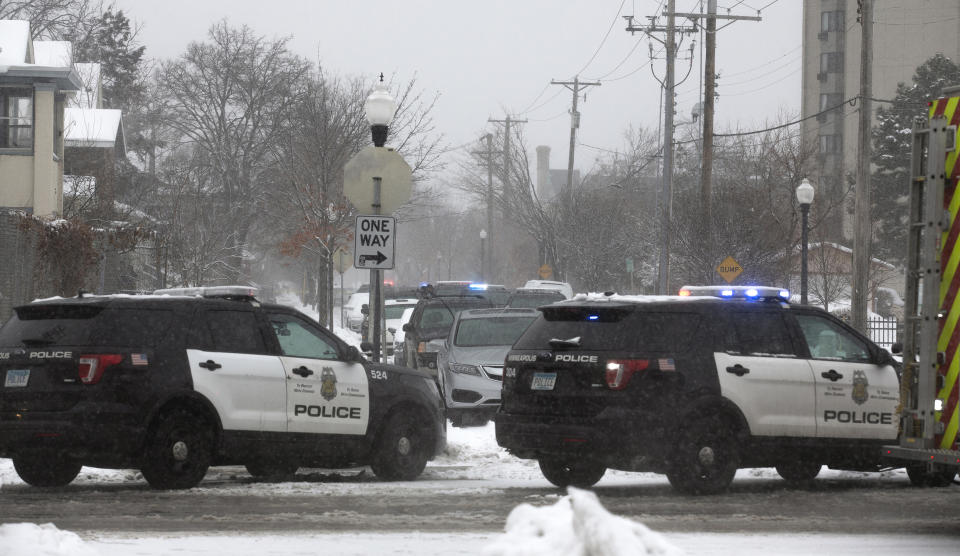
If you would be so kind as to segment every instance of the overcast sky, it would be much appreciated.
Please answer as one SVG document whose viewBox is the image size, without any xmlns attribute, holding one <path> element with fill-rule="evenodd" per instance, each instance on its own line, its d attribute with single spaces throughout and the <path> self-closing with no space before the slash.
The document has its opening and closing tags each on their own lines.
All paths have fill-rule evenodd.
<svg viewBox="0 0 960 556">
<path fill-rule="evenodd" d="M 646 24 L 646 16 L 663 13 L 661 0 L 367 0 L 113 0 L 141 29 L 139 38 L 153 59 L 179 56 L 190 41 L 203 41 L 211 24 L 224 18 L 234 25 L 245 24 L 269 38 L 291 36 L 290 49 L 338 73 L 373 77 L 382 71 L 403 81 L 415 74 L 422 89 L 441 94 L 433 118 L 451 148 L 476 140 L 488 129 L 487 118 L 529 119 L 525 127 L 531 151 L 537 145 L 550 145 L 552 168 L 566 168 L 569 143 L 569 110 L 573 94 L 565 87 L 548 84 L 553 80 L 601 80 L 602 86 L 588 88 L 580 103 L 581 121 L 576 158 L 576 167 L 586 173 L 602 149 L 621 150 L 627 126 L 658 128 L 660 86 L 653 74 L 662 79 L 665 65 L 661 55 L 651 63 L 648 43 L 658 52 L 660 44 L 642 35 L 627 33 L 624 15 L 634 15 L 638 24 Z M 720 0 L 720 14 L 761 15 L 762 22 L 736 21 L 718 32 L 717 69 L 721 75 L 716 116 L 717 128 L 756 129 L 785 111 L 796 116 L 800 107 L 802 2 L 798 0 Z M 692 38 L 697 41 L 691 74 L 678 88 L 677 120 L 684 123 L 700 97 L 700 35 L 690 35 L 681 46 L 686 54 Z M 676 0 L 678 12 L 700 11 L 698 0 Z M 690 61 L 678 61 L 678 80 L 690 70 Z"/>
</svg>

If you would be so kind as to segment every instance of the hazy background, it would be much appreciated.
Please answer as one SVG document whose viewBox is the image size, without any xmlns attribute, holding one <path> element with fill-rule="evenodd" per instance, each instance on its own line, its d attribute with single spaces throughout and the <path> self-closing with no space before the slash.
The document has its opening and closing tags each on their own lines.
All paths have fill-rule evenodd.
<svg viewBox="0 0 960 556">
<path fill-rule="evenodd" d="M 224 18 L 234 25 L 245 24 L 266 37 L 291 37 L 290 49 L 340 74 L 375 76 L 381 71 L 403 82 L 415 74 L 421 89 L 441 94 L 432 116 L 450 148 L 478 140 L 490 117 L 528 119 L 524 127 L 531 147 L 543 144 L 551 146 L 551 167 L 566 168 L 572 93 L 564 86 L 548 84 L 554 80 L 601 80 L 603 85 L 586 89 L 586 100 L 581 99 L 576 167 L 586 174 L 601 149 L 617 151 L 628 125 L 657 128 L 660 117 L 661 88 L 653 74 L 662 79 L 665 65 L 660 44 L 641 33 L 630 35 L 624 15 L 635 15 L 637 25 L 646 25 L 648 16 L 662 13 L 665 2 L 653 0 L 489 0 L 481 2 L 446 0 L 367 0 L 360 2 L 321 0 L 164 0 L 116 0 L 115 5 L 141 26 L 139 37 L 152 58 L 173 58 L 182 53 L 189 42 L 205 40 L 208 27 Z M 799 0 L 720 0 L 718 12 L 762 16 L 762 22 L 738 21 L 718 32 L 717 66 L 719 74 L 716 129 L 761 127 L 782 112 L 799 114 L 802 4 Z M 701 34 L 685 36 L 680 58 L 688 58 L 690 42 L 695 40 L 694 60 L 678 59 L 678 82 L 691 70 L 688 79 L 677 87 L 677 123 L 688 122 L 701 88 Z M 677 12 L 700 12 L 699 0 L 677 0 Z M 660 53 L 651 68 L 649 44 Z"/>
</svg>

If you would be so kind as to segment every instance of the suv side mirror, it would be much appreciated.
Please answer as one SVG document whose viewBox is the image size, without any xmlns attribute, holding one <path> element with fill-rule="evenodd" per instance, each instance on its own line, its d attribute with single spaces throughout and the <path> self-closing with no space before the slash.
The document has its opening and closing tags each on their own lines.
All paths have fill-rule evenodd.
<svg viewBox="0 0 960 556">
<path fill-rule="evenodd" d="M 362 356 L 355 346 L 350 346 L 350 351 L 348 351 L 348 356 L 352 356 L 355 354 L 352 352 L 356 352 L 356 356 L 350 359 L 353 361 L 361 361 L 363 360 Z M 370 341 L 365 341 L 360 344 L 360 349 L 365 353 L 373 353 L 373 345 Z"/>
<path fill-rule="evenodd" d="M 896 342 L 892 344 L 891 349 L 891 353 L 896 354 L 902 354 L 903 350 L 903 346 L 902 342 Z"/>
<path fill-rule="evenodd" d="M 408 322 L 403 325 L 402 328 L 405 332 L 411 332 L 415 329 L 414 328 L 412 324 Z"/>
</svg>

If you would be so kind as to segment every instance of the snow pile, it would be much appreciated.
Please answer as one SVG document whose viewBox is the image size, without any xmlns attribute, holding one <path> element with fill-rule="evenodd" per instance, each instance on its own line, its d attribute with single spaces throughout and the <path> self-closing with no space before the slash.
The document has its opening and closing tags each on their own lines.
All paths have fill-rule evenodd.
<svg viewBox="0 0 960 556">
<path fill-rule="evenodd" d="M 0 524 L 0 556 L 19 556 L 23 555 L 40 556 L 99 556 L 99 552 L 89 546 L 76 534 L 68 531 L 62 531 L 50 523 L 39 525 L 31 523 Z"/>
<path fill-rule="evenodd" d="M 507 518 L 504 536 L 484 549 L 483 556 L 626 556 L 641 555 L 674 556 L 684 554 L 681 550 L 668 542 L 659 534 L 637 522 L 609 513 L 592 492 L 570 487 L 567 495 L 551 506 L 537 507 L 527 504 L 522 504 L 513 509 Z"/>
</svg>

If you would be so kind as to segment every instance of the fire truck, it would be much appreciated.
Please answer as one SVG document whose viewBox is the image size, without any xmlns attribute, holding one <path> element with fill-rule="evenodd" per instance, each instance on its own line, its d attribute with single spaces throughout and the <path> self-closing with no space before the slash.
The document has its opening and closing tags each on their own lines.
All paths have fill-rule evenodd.
<svg viewBox="0 0 960 556">
<path fill-rule="evenodd" d="M 960 252 L 960 166 L 958 147 L 958 130 L 960 122 L 960 86 L 944 90 L 944 96 L 929 103 L 928 119 L 919 119 L 913 127 L 909 219 L 909 237 L 906 274 L 905 322 L 902 348 L 903 364 L 900 390 L 900 440 L 898 445 L 884 447 L 886 458 L 905 467 L 912 483 L 925 486 L 945 486 L 952 483 L 960 464 L 958 445 L 958 372 L 960 368 Z"/>
</svg>

